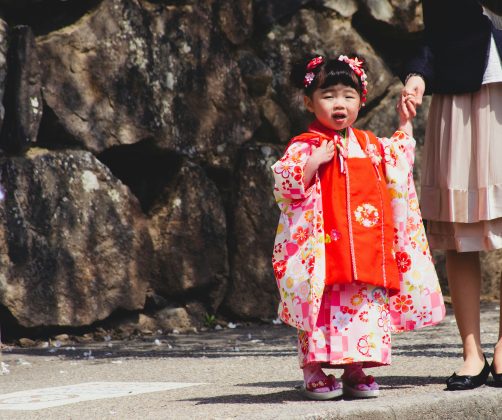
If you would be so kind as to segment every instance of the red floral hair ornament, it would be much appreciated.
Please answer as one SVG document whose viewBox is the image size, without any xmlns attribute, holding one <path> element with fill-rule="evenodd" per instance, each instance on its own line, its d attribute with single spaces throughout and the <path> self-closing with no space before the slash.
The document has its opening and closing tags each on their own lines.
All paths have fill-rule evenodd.
<svg viewBox="0 0 502 420">
<path fill-rule="evenodd" d="M 362 106 L 364 106 L 367 99 L 367 85 L 368 85 L 366 73 L 362 67 L 364 61 L 357 58 L 358 57 L 350 58 L 344 55 L 340 55 L 337 60 L 347 63 L 349 66 L 360 79 L 362 87 L 361 98 Z"/>
<path fill-rule="evenodd" d="M 315 73 L 312 71 L 320 65 L 324 63 L 324 59 L 321 55 L 310 60 L 307 64 L 306 68 L 307 72 L 304 78 L 304 87 L 307 88 L 311 84 L 315 77 Z"/>
</svg>

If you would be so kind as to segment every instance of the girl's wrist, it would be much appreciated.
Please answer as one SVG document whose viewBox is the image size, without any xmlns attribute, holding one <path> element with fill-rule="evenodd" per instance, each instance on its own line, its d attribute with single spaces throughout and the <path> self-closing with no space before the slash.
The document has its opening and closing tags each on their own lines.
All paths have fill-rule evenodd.
<svg viewBox="0 0 502 420">
<path fill-rule="evenodd" d="M 411 137 L 413 137 L 413 125 L 411 121 L 412 120 L 401 120 L 401 121 L 399 125 L 398 131 L 401 131 L 405 133 Z"/>
</svg>

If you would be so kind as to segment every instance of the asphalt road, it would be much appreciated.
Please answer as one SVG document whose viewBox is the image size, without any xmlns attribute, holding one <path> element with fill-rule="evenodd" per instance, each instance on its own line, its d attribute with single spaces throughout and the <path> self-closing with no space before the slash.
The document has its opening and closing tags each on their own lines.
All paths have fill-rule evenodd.
<svg viewBox="0 0 502 420">
<path fill-rule="evenodd" d="M 10 372 L 0 376 L 0 419 L 289 419 L 383 419 L 448 418 L 463 419 L 502 418 L 502 390 L 487 385 L 473 391 L 445 392 L 444 380 L 458 366 L 461 349 L 454 319 L 450 313 L 441 325 L 416 332 L 394 335 L 393 366 L 368 370 L 381 383 L 381 397 L 371 400 L 345 400 L 322 402 L 306 401 L 297 389 L 301 382 L 301 373 L 297 365 L 295 335 L 292 329 L 283 325 L 255 325 L 182 335 L 178 334 L 151 336 L 125 341 L 106 341 L 83 344 L 62 344 L 58 347 L 36 348 L 11 347 L 3 351 L 2 364 Z M 498 305 L 484 303 L 482 321 L 483 338 L 487 357 L 491 358 L 498 333 Z"/>
</svg>

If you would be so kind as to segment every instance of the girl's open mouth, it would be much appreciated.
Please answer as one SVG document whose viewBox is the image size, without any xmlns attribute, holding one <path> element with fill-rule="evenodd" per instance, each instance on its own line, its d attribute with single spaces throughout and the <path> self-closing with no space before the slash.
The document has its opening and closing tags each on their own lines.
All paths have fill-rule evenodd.
<svg viewBox="0 0 502 420">
<path fill-rule="evenodd" d="M 333 114 L 332 118 L 336 121 L 340 121 L 345 119 L 346 118 L 346 114 L 344 113 L 336 113 L 334 114 Z"/>
</svg>

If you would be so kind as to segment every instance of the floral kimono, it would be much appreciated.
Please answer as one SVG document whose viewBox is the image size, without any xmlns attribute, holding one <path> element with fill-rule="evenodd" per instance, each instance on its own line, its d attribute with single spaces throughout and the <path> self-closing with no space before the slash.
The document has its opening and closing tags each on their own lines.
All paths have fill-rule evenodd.
<svg viewBox="0 0 502 420">
<path fill-rule="evenodd" d="M 396 132 L 390 139 L 382 138 L 377 139 L 371 134 L 348 128 L 348 139 L 355 154 L 343 156 L 341 147 L 333 160 L 338 160 L 341 173 L 353 156 L 358 163 L 365 159 L 371 161 L 377 171 L 371 176 L 384 176 L 385 200 L 390 203 L 378 210 L 371 204 L 350 207 L 351 196 L 350 191 L 355 175 L 335 179 L 345 179 L 347 195 L 347 206 L 339 217 L 350 222 L 339 225 L 350 234 L 353 230 L 363 232 L 359 225 L 369 227 L 376 225 L 380 214 L 384 225 L 383 211 L 390 208 L 394 234 L 390 240 L 386 237 L 393 261 L 387 257 L 382 264 L 387 266 L 389 274 L 396 269 L 397 283 L 385 284 L 385 269 L 383 280 L 355 276 L 355 261 L 362 260 L 364 251 L 352 246 L 347 281 L 330 281 L 329 275 L 343 259 L 330 257 L 331 242 L 344 235 L 336 229 L 325 230 L 329 217 L 323 213 L 323 175 L 320 167 L 311 186 L 305 186 L 303 182 L 303 169 L 314 147 L 324 139 L 341 141 L 316 121 L 309 128 L 309 132 L 293 139 L 283 157 L 272 166 L 276 183 L 274 193 L 281 212 L 274 249 L 273 266 L 281 297 L 279 315 L 283 321 L 299 330 L 300 366 L 313 362 L 321 362 L 331 365 L 342 365 L 354 362 L 363 362 L 367 367 L 390 363 L 390 332 L 410 330 L 438 323 L 444 318 L 445 311 L 440 287 L 430 254 L 420 213 L 412 175 L 415 141 L 402 132 Z M 367 140 L 366 147 L 361 139 L 364 135 Z"/>
</svg>

